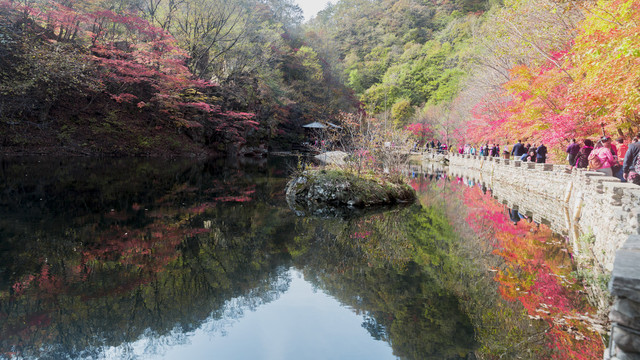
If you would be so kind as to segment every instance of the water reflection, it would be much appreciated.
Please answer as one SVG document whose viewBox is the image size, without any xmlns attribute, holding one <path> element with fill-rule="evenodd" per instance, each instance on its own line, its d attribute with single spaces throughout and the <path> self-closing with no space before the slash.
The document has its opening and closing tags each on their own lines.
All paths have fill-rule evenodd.
<svg viewBox="0 0 640 360">
<path fill-rule="evenodd" d="M 281 291 L 277 269 L 289 259 L 268 234 L 288 225 L 282 221 L 269 221 L 285 211 L 274 205 L 278 198 L 269 195 L 280 192 L 281 184 L 269 180 L 279 176 L 269 168 L 256 168 L 243 171 L 221 167 L 211 163 L 159 162 L 135 160 L 118 160 L 105 164 L 83 160 L 42 162 L 3 163 L 3 176 L 0 227 L 2 250 L 0 254 L 0 351 L 7 355 L 16 354 L 28 358 L 99 357 L 104 346 L 113 346 L 134 341 L 145 333 L 166 334 L 179 329 L 187 332 L 197 328 L 230 298 L 242 295 L 255 302 L 270 302 Z M 244 203 L 253 203 L 251 207 L 243 208 Z M 271 224 L 264 227 L 255 221 Z"/>
<path fill-rule="evenodd" d="M 420 175 L 413 184 L 422 195 L 422 204 L 343 219 L 298 218 L 287 208 L 283 192 L 290 160 L 278 159 L 268 164 L 230 164 L 126 159 L 105 161 L 51 160 L 1 162 L 0 198 L 0 357 L 43 358 L 164 357 L 206 350 L 208 355 L 234 351 L 232 358 L 268 358 L 266 353 L 279 354 L 273 358 L 301 358 L 299 346 L 335 353 L 335 358 L 358 358 L 351 352 L 384 348 L 378 354 L 406 359 L 447 359 L 515 357 L 546 358 L 556 354 L 546 346 L 564 341 L 567 349 L 585 350 L 563 338 L 553 343 L 543 336 L 556 324 L 530 315 L 540 307 L 513 289 L 527 289 L 537 300 L 546 290 L 531 275 L 550 267 L 557 276 L 567 260 L 552 260 L 567 254 L 539 246 L 543 239 L 554 238 L 548 230 L 529 231 L 526 220 L 510 224 L 507 210 L 476 186 L 469 188 L 440 171 L 430 178 Z M 304 319 L 299 309 L 319 299 L 328 307 L 305 311 L 306 320 L 285 325 L 284 316 Z M 262 341 L 262 354 L 256 357 L 251 347 L 236 345 L 248 341 Z M 551 305 L 565 309 L 581 305 L 567 291 L 566 302 Z M 292 345 L 279 330 L 308 336 Z M 291 291 L 303 287 L 308 295 L 290 298 Z M 269 337 L 250 332 L 259 326 Z M 521 247 L 534 252 L 517 257 Z M 233 339 L 234 329 L 248 326 Z M 346 338 L 351 346 L 338 345 Z M 317 294 L 309 295 L 309 285 Z M 520 242 L 508 243 L 515 236 Z"/>
<path fill-rule="evenodd" d="M 220 319 L 210 318 L 198 329 L 190 333 L 178 332 L 180 341 L 176 342 L 174 337 L 167 340 L 159 340 L 147 335 L 136 343 L 106 350 L 107 358 L 134 358 L 165 359 L 206 358 L 213 354 L 222 359 L 325 359 L 329 358 L 362 359 L 395 359 L 389 346 L 382 341 L 371 341 L 371 337 L 361 328 L 362 317 L 355 315 L 351 309 L 346 308 L 332 297 L 312 287 L 298 270 L 291 269 L 281 275 L 282 281 L 287 283 L 287 289 L 274 301 L 246 311 L 243 303 L 246 298 L 230 299 L 225 306 L 224 312 L 229 314 Z M 238 316 L 237 311 L 242 311 L 243 316 Z M 238 320 L 230 322 L 229 318 Z"/>
<path fill-rule="evenodd" d="M 519 344 L 527 344 L 520 349 L 496 346 L 500 344 L 499 339 L 491 339 L 492 334 L 483 331 L 487 324 L 478 327 L 480 342 L 492 348 L 491 353 L 522 357 L 572 359 L 595 359 L 601 357 L 604 349 L 602 337 L 604 320 L 596 315 L 596 309 L 589 305 L 583 287 L 577 279 L 567 237 L 553 233 L 549 227 L 533 219 L 532 213 L 523 214 L 515 207 L 511 208 L 494 200 L 492 192 L 482 183 L 462 177 L 446 176 L 437 184 L 417 177 L 413 181 L 416 188 L 438 187 L 443 190 L 437 193 L 424 190 L 433 197 L 421 199 L 423 203 L 438 206 L 451 218 L 461 215 L 460 208 L 465 208 L 464 221 L 454 222 L 458 233 L 468 232 L 465 237 L 476 247 L 469 255 L 490 259 L 489 252 L 497 257 L 498 263 L 486 264 L 495 274 L 494 279 L 502 298 L 515 305 L 530 319 L 538 321 L 536 331 L 528 331 L 519 325 L 501 333 L 504 338 L 517 339 Z M 526 350 L 527 355 L 520 354 L 522 350 Z"/>
</svg>

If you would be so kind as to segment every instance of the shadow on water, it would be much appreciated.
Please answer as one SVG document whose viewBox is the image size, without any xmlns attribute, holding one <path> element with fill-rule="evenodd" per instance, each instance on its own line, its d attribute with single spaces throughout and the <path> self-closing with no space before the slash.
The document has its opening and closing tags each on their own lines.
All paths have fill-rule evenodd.
<svg viewBox="0 0 640 360">
<path fill-rule="evenodd" d="M 418 205 L 346 218 L 324 219 L 296 217 L 287 207 L 283 191 L 292 159 L 279 158 L 256 164 L 224 164 L 213 162 L 167 161 L 144 159 L 41 159 L 2 161 L 0 168 L 0 357 L 43 358 L 100 358 L 107 347 L 125 346 L 142 338 L 180 337 L 201 327 L 208 319 L 241 318 L 243 309 L 255 310 L 264 304 L 276 301 L 288 288 L 287 272 L 292 266 L 303 272 L 305 279 L 363 317 L 362 326 L 374 340 L 387 341 L 397 357 L 405 359 L 467 359 L 483 345 L 476 343 L 478 329 L 469 299 L 477 295 L 474 283 L 487 275 L 462 256 L 459 238 L 446 217 L 433 206 L 423 207 Z M 240 310 L 228 312 L 228 303 L 236 298 Z"/>
</svg>

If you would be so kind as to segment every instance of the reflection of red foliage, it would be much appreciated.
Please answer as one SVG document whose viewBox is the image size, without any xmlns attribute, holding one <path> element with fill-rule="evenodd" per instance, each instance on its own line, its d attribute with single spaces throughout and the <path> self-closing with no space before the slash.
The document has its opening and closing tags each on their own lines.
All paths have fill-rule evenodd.
<svg viewBox="0 0 640 360">
<path fill-rule="evenodd" d="M 214 199 L 215 201 L 228 202 L 247 202 L 253 200 L 249 197 L 245 196 L 225 196 L 223 197 L 218 197 Z"/>
<path fill-rule="evenodd" d="M 196 215 L 202 214 L 207 210 L 215 207 L 216 203 L 212 202 L 206 202 L 193 207 L 188 210 L 188 213 Z"/>
<path fill-rule="evenodd" d="M 363 232 L 356 232 L 351 235 L 350 236 L 351 239 L 364 239 L 371 235 L 371 232 L 369 231 L 365 231 Z"/>
<path fill-rule="evenodd" d="M 49 265 L 45 263 L 41 268 L 40 273 L 35 275 L 31 274 L 26 276 L 22 279 L 11 286 L 14 292 L 14 296 L 19 296 L 23 294 L 25 290 L 35 285 L 45 294 L 50 294 L 52 295 L 58 293 L 62 287 L 62 283 L 59 278 L 50 274 L 50 269 Z"/>
<path fill-rule="evenodd" d="M 209 229 L 184 227 L 185 220 L 181 220 L 174 224 L 165 224 L 159 221 L 140 229 L 132 229 L 120 226 L 114 226 L 100 234 L 93 244 L 88 246 L 82 251 L 79 262 L 68 263 L 64 269 L 57 268 L 57 276 L 52 275 L 50 266 L 45 262 L 38 273 L 25 276 L 18 282 L 12 284 L 15 299 L 26 295 L 29 290 L 29 295 L 43 301 L 40 307 L 51 310 L 25 315 L 20 322 L 0 326 L 0 338 L 13 339 L 30 339 L 51 324 L 50 312 L 55 310 L 57 302 L 53 301 L 48 305 L 49 301 L 64 296 L 74 295 L 78 287 L 83 287 L 88 278 L 95 275 L 109 277 L 114 272 L 118 282 L 98 281 L 100 287 L 90 292 L 82 289 L 81 298 L 84 302 L 90 299 L 127 293 L 142 285 L 150 283 L 156 278 L 156 274 L 162 271 L 180 256 L 179 246 L 186 238 L 209 232 Z M 15 346 L 20 347 L 20 342 L 15 342 Z"/>
<path fill-rule="evenodd" d="M 422 192 L 426 192 L 429 187 L 432 184 L 428 181 L 423 180 L 425 179 L 419 178 L 413 178 L 409 180 L 409 184 L 415 191 L 419 193 Z"/>
<path fill-rule="evenodd" d="M 599 359 L 604 351 L 604 347 L 599 335 L 592 325 L 597 321 L 590 316 L 596 311 L 588 306 L 577 291 L 576 280 L 572 278 L 570 258 L 565 251 L 555 251 L 552 239 L 554 235 L 548 227 L 523 220 L 514 225 L 509 219 L 504 206 L 493 199 L 490 192 L 484 194 L 478 186 L 468 188 L 458 183 L 439 181 L 437 184 L 454 189 L 446 192 L 459 197 L 467 210 L 466 223 L 477 235 L 488 239 L 494 248 L 493 253 L 500 256 L 505 262 L 501 270 L 496 270 L 495 280 L 500 284 L 499 291 L 505 300 L 521 302 L 530 317 L 543 320 L 550 326 L 546 338 L 548 347 L 553 350 L 553 359 Z"/>
<path fill-rule="evenodd" d="M 161 271 L 167 263 L 177 258 L 178 254 L 176 247 L 188 236 L 209 231 L 205 229 L 185 229 L 156 223 L 150 225 L 143 229 L 135 230 L 115 227 L 99 241 L 97 246 L 92 249 L 88 249 L 83 252 L 83 263 L 89 263 L 96 260 L 109 261 L 114 261 L 123 265 L 131 265 L 141 268 L 147 268 L 153 272 Z"/>
<path fill-rule="evenodd" d="M 25 289 L 29 287 L 32 282 L 35 278 L 35 276 L 33 275 L 26 275 L 21 281 L 14 283 L 12 287 L 16 295 L 20 295 Z"/>
<path fill-rule="evenodd" d="M 179 265 L 178 260 L 186 244 L 191 244 L 191 238 L 210 232 L 210 229 L 195 227 L 204 224 L 197 216 L 225 202 L 231 202 L 227 206 L 235 206 L 233 202 L 250 202 L 256 191 L 256 185 L 242 181 L 247 175 L 239 170 L 222 180 L 214 179 L 211 183 L 194 185 L 188 181 L 173 184 L 166 195 L 154 201 L 139 200 L 114 210 L 107 208 L 98 221 L 81 219 L 77 222 L 86 225 L 87 234 L 81 234 L 82 241 L 77 244 L 73 252 L 48 263 L 43 256 L 36 269 L 17 277 L 12 283 L 9 301 L 36 304 L 32 307 L 28 306 L 26 314 L 0 312 L 0 339 L 18 349 L 29 341 L 34 343 L 46 337 L 55 330 L 60 301 L 87 301 L 93 299 L 114 298 L 122 295 L 126 296 L 143 286 L 147 286 L 159 278 L 158 274 Z M 161 188 L 166 185 L 156 179 L 153 184 Z M 11 354 L 0 352 L 0 357 Z M 197 203 L 204 197 L 207 202 Z"/>
<path fill-rule="evenodd" d="M 599 334 L 590 325 L 588 313 L 595 313 L 591 307 L 583 305 L 578 295 L 571 286 L 576 282 L 571 277 L 570 271 L 571 267 L 567 257 L 549 257 L 550 246 L 544 243 L 553 236 L 551 230 L 543 225 L 539 226 L 522 221 L 515 225 L 511 224 L 502 206 L 493 201 L 488 201 L 487 195 L 481 196 L 480 189 L 472 188 L 465 191 L 465 203 L 480 211 L 475 211 L 466 219 L 476 232 L 489 230 L 496 241 L 496 253 L 506 261 L 507 270 L 498 272 L 496 279 L 500 284 L 500 291 L 504 298 L 512 301 L 519 300 L 524 306 L 530 316 L 543 319 L 551 327 L 548 338 L 549 346 L 555 350 L 554 359 L 599 359 L 604 350 Z"/>
<path fill-rule="evenodd" d="M 539 295 L 541 299 L 545 299 L 545 304 L 550 307 L 560 312 L 569 312 L 576 306 L 571 303 L 569 298 L 570 294 L 568 293 L 567 288 L 562 287 L 559 283 L 557 279 L 548 272 L 539 270 L 537 276 L 535 284 L 530 289 L 531 292 Z"/>
</svg>

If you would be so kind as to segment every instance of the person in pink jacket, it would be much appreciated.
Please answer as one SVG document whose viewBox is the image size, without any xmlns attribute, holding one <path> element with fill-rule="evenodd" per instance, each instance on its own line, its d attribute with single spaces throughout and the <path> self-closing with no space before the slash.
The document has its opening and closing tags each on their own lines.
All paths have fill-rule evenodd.
<svg viewBox="0 0 640 360">
<path fill-rule="evenodd" d="M 608 176 L 613 176 L 612 166 L 617 163 L 612 153 L 611 148 L 611 138 L 604 136 L 598 142 L 592 151 L 590 156 L 595 155 L 599 158 L 602 165 L 599 169 L 595 169 L 595 171 L 601 172 Z"/>
</svg>

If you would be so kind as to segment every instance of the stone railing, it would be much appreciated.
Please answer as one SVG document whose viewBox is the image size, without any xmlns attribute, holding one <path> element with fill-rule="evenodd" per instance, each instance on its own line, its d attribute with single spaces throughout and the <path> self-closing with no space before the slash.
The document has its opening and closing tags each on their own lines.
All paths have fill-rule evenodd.
<svg viewBox="0 0 640 360">
<path fill-rule="evenodd" d="M 491 189 L 494 197 L 515 210 L 533 217 L 535 221 L 549 225 L 553 231 L 568 236 L 572 244 L 575 256 L 589 258 L 602 273 L 611 276 L 610 293 L 616 297 L 615 304 L 610 316 L 612 323 L 612 339 L 616 346 L 611 346 L 605 357 L 613 359 L 640 358 L 640 236 L 640 187 L 626 183 L 621 183 L 619 179 L 599 173 L 576 169 L 570 170 L 564 165 L 542 164 L 497 158 L 449 153 L 449 174 L 468 178 L 484 184 Z M 609 305 L 602 303 L 601 308 Z"/>
</svg>

